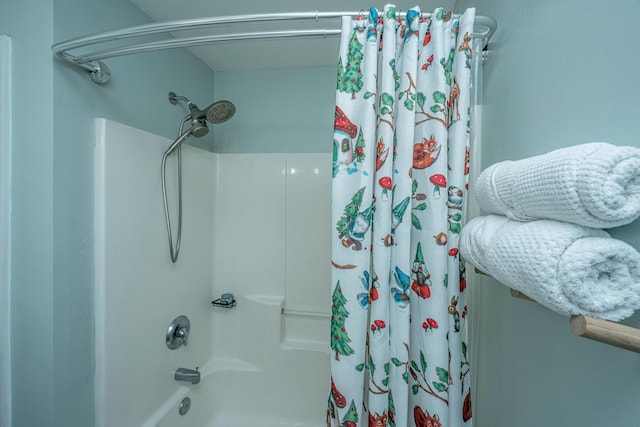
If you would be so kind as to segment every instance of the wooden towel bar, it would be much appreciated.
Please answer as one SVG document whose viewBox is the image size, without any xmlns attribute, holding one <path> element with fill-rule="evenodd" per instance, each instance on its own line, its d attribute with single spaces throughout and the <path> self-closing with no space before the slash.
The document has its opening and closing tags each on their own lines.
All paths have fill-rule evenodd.
<svg viewBox="0 0 640 427">
<path fill-rule="evenodd" d="M 576 335 L 594 340 L 635 352 L 640 353 L 640 329 L 639 329 L 613 322 L 582 315 L 575 315 L 570 317 L 570 329 Z M 537 302 L 520 291 L 510 289 L 511 296 L 520 299 L 528 301 Z M 476 268 L 475 273 L 489 277 L 491 277 L 482 271 Z"/>
<path fill-rule="evenodd" d="M 626 349 L 635 352 L 640 353 L 640 330 L 632 327 L 609 321 L 595 318 L 583 315 L 575 315 L 570 317 L 570 329 L 576 335 L 598 341 L 610 345 Z M 535 302 L 533 299 L 518 291 L 511 289 L 511 295 L 516 298 Z"/>
</svg>

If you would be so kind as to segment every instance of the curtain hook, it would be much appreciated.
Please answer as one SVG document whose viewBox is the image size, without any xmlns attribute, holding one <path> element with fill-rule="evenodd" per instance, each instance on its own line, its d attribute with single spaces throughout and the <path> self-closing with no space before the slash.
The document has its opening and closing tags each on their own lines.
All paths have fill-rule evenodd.
<svg viewBox="0 0 640 427">
<path fill-rule="evenodd" d="M 319 12 L 317 9 L 315 12 L 315 21 L 318 22 L 319 20 Z"/>
<path fill-rule="evenodd" d="M 358 21 L 362 21 L 364 17 L 364 9 L 360 9 L 359 13 L 358 14 Z"/>
<path fill-rule="evenodd" d="M 397 9 L 396 14 L 397 20 L 399 24 L 402 24 L 402 11 L 401 9 Z"/>
</svg>

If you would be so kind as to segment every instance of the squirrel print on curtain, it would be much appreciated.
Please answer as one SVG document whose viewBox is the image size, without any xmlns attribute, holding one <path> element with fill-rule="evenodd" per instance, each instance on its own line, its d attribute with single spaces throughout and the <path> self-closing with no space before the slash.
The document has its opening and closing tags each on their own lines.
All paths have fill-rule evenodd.
<svg viewBox="0 0 640 427">
<path fill-rule="evenodd" d="M 424 413 L 419 406 L 414 406 L 414 416 L 416 427 L 442 427 L 442 425 L 437 414 L 434 414 L 432 417 L 425 409 Z"/>
<path fill-rule="evenodd" d="M 368 427 L 386 427 L 387 425 L 387 421 L 388 417 L 387 415 L 387 411 L 385 410 L 381 416 L 376 413 L 373 414 L 369 413 L 369 420 Z"/>
</svg>

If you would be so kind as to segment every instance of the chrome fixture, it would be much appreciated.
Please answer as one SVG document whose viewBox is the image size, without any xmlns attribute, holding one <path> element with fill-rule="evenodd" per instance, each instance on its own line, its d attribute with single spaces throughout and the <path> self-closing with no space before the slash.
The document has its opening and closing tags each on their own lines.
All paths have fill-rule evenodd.
<svg viewBox="0 0 640 427">
<path fill-rule="evenodd" d="M 186 414 L 189 410 L 191 407 L 191 400 L 189 397 L 185 397 L 180 403 L 178 407 L 178 412 L 182 415 Z"/>
<path fill-rule="evenodd" d="M 216 299 L 212 301 L 212 305 L 215 307 L 231 308 L 236 306 L 237 302 L 234 297 L 235 296 L 231 293 L 225 293 L 221 295 L 221 297 Z"/>
<path fill-rule="evenodd" d="M 199 138 L 208 134 L 209 130 L 205 121 L 215 124 L 223 123 L 231 118 L 236 113 L 236 108 L 234 104 L 229 101 L 221 101 L 215 102 L 202 111 L 186 97 L 176 95 L 174 92 L 169 92 L 168 97 L 170 103 L 175 105 L 180 101 L 185 102 L 191 113 L 184 117 L 179 128 L 179 136 L 169 147 L 163 155 L 161 169 L 163 199 L 169 244 L 170 258 L 174 264 L 177 260 L 180 248 L 182 223 L 182 166 L 180 146 L 191 136 Z M 165 170 L 167 157 L 175 151 L 178 153 L 178 227 L 175 248 L 173 241 L 169 211 L 168 206 L 166 186 L 166 175 Z M 190 120 L 191 127 L 188 130 L 183 132 L 184 125 Z"/>
<path fill-rule="evenodd" d="M 169 349 L 176 349 L 183 345 L 187 345 L 190 328 L 190 322 L 188 318 L 184 315 L 180 315 L 173 320 L 169 326 L 166 333 L 166 344 Z"/>
<path fill-rule="evenodd" d="M 342 32 L 339 28 L 340 18 L 346 15 L 354 17 L 367 17 L 369 12 L 359 11 L 275 13 L 209 17 L 153 23 L 74 38 L 52 45 L 52 51 L 57 57 L 90 72 L 95 83 L 107 83 L 111 74 L 105 71 L 106 65 L 100 60 L 127 55 L 160 50 L 248 40 L 275 40 L 289 38 L 318 38 L 339 37 Z M 307 20 L 316 21 L 329 19 L 334 21 L 333 28 L 318 28 L 303 30 L 270 31 L 217 33 L 188 37 L 177 37 L 176 32 L 212 28 L 221 25 L 241 25 L 252 22 L 303 21 Z M 496 30 L 498 22 L 492 17 L 476 15 L 474 24 L 480 28 L 474 29 L 474 37 L 482 38 L 485 46 Z M 162 34 L 162 39 L 149 42 L 142 41 L 136 42 L 136 38 L 151 34 Z M 102 44 L 121 39 L 125 45 L 111 48 L 98 47 Z M 92 45 L 93 51 L 73 54 L 69 51 Z M 431 13 L 422 13 L 424 18 L 430 17 Z M 94 78 L 94 74 L 102 74 Z"/>
<path fill-rule="evenodd" d="M 188 397 L 186 397 L 180 402 L 179 407 L 179 413 L 180 415 L 184 415 L 189 411 L 191 404 L 191 399 Z"/>
<path fill-rule="evenodd" d="M 195 370 L 184 368 L 178 368 L 175 373 L 173 378 L 177 381 L 183 381 L 190 382 L 195 385 L 199 383 L 201 378 L 200 372 L 196 366 Z"/>
<path fill-rule="evenodd" d="M 190 114 L 191 118 L 200 120 L 205 119 L 213 124 L 217 124 L 222 123 L 230 119 L 234 115 L 236 110 L 235 106 L 232 102 L 225 100 L 215 102 L 203 110 L 201 110 L 186 97 L 177 95 L 173 92 L 169 92 L 168 97 L 171 104 L 176 105 L 178 101 L 182 101 L 186 103 L 190 110 Z"/>
<path fill-rule="evenodd" d="M 92 81 L 97 84 L 105 84 L 110 81 L 111 77 L 111 71 L 109 67 L 102 61 L 98 61 L 95 65 L 95 71 L 90 71 L 89 75 Z"/>
</svg>

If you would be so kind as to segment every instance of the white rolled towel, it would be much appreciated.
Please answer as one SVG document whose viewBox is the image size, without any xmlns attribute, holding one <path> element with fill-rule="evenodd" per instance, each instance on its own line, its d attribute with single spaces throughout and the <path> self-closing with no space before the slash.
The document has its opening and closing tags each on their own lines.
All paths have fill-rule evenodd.
<svg viewBox="0 0 640 427">
<path fill-rule="evenodd" d="M 616 321 L 631 316 L 640 306 L 640 253 L 626 243 L 612 238 L 604 231 L 551 220 L 524 222 L 515 221 L 502 216 L 490 215 L 473 218 L 461 231 L 459 246 L 460 254 L 465 260 L 510 288 L 520 291 L 551 310 L 564 315 L 584 314 L 593 317 Z"/>
<path fill-rule="evenodd" d="M 516 220 L 553 219 L 595 228 L 609 228 L 629 224 L 640 216 L 640 149 L 633 147 L 622 147 L 602 142 L 595 142 L 559 149 L 542 155 L 515 161 L 503 161 L 490 166 L 481 173 L 476 183 L 475 193 L 478 204 L 485 212 L 503 215 Z"/>
</svg>

